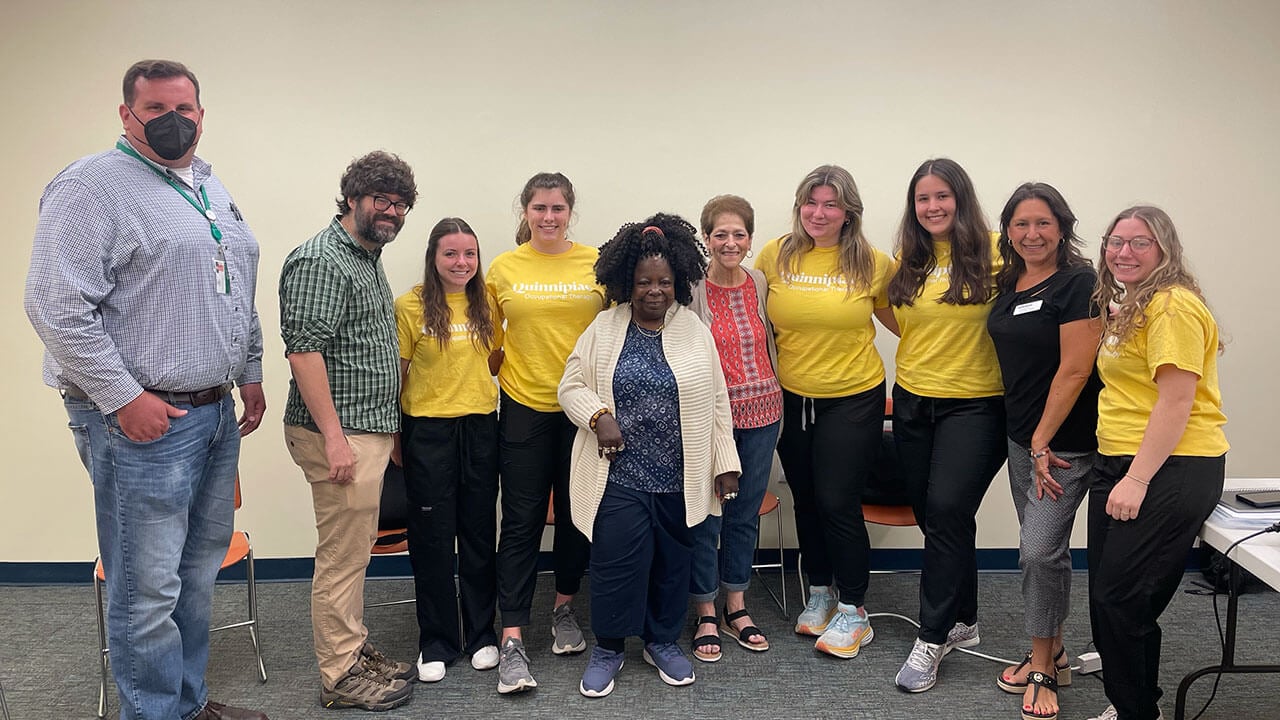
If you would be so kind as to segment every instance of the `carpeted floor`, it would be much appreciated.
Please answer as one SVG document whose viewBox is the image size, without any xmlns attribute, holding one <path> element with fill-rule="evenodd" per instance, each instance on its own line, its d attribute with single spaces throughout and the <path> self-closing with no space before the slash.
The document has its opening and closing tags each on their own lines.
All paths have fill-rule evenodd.
<svg viewBox="0 0 1280 720">
<path fill-rule="evenodd" d="M 542 576 L 533 610 L 538 623 L 525 633 L 538 690 L 521 695 L 498 696 L 495 671 L 476 672 L 464 659 L 437 684 L 417 684 L 413 702 L 377 717 L 387 718 L 794 718 L 1018 718 L 1019 697 L 1001 692 L 993 682 L 1002 665 L 957 652 L 947 657 L 934 690 L 916 695 L 900 693 L 892 679 L 910 648 L 916 629 L 896 617 L 874 619 L 875 639 L 855 660 L 839 660 L 812 651 L 812 640 L 797 636 L 757 581 L 747 596 L 756 621 L 768 635 L 773 649 L 752 654 L 725 638 L 724 658 L 714 665 L 695 663 L 697 682 L 683 688 L 666 687 L 640 657 L 640 641 L 629 640 L 627 661 L 611 697 L 589 700 L 576 691 L 586 656 L 557 657 L 549 651 L 551 578 Z M 93 591 L 87 586 L 0 587 L 0 674 L 12 719 L 92 718 L 96 712 L 98 673 Z M 208 677 L 213 699 L 263 709 L 273 719 L 362 717 L 360 710 L 330 711 L 318 706 L 318 678 L 311 648 L 308 582 L 259 584 L 261 631 L 269 682 L 258 684 L 247 634 L 241 629 L 214 634 Z M 1179 592 L 1164 617 L 1163 683 L 1165 716 L 1171 718 L 1177 682 L 1187 671 L 1217 662 L 1219 647 L 1210 597 Z M 987 572 L 981 576 L 981 651 L 1005 658 L 1019 657 L 1029 645 L 1021 629 L 1020 575 Z M 1259 590 L 1241 597 L 1239 662 L 1280 662 L 1280 595 Z M 1202 717 L 1259 720 L 1280 718 L 1280 692 L 1273 677 L 1224 676 L 1215 701 Z M 373 639 L 386 653 L 408 661 L 416 656 L 417 630 L 411 605 L 369 609 L 365 617 Z M 873 576 L 867 606 L 870 612 L 917 613 L 917 574 L 880 574 Z M 1063 720 L 1091 717 L 1107 705 L 1098 677 L 1079 676 L 1061 695 Z M 1076 573 L 1073 592 L 1074 616 L 1067 630 L 1067 647 L 1072 656 L 1085 650 L 1089 639 L 1084 574 Z M 233 621 L 243 608 L 243 586 L 228 584 L 217 589 L 215 622 Z M 367 599 L 371 602 L 412 596 L 410 580 L 370 580 Z M 1214 680 L 1205 678 L 1192 688 L 1191 716 L 1209 696 Z M 586 629 L 589 618 L 585 592 L 577 607 Z M 790 579 L 791 602 L 797 603 L 794 576 Z M 109 716 L 119 713 L 113 690 Z M 1182 586 L 1187 590 L 1199 575 L 1188 575 Z M 1226 600 L 1219 601 L 1225 621 Z"/>
</svg>

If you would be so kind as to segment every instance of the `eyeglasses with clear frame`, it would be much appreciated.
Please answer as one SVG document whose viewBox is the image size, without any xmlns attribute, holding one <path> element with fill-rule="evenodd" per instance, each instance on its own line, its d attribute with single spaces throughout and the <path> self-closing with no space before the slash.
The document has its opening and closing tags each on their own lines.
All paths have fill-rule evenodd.
<svg viewBox="0 0 1280 720">
<path fill-rule="evenodd" d="M 394 207 L 396 215 L 403 217 L 411 210 L 411 206 L 406 202 L 402 201 L 396 202 L 387 197 L 380 195 L 372 195 L 374 209 L 379 212 L 386 212 L 389 208 Z"/>
<path fill-rule="evenodd" d="M 1138 236 L 1128 239 L 1117 236 L 1104 236 L 1102 239 L 1104 247 L 1107 251 L 1114 252 L 1119 252 L 1127 244 L 1131 251 L 1137 253 L 1143 253 L 1148 251 L 1156 245 L 1156 241 L 1152 238 L 1144 236 Z"/>
</svg>

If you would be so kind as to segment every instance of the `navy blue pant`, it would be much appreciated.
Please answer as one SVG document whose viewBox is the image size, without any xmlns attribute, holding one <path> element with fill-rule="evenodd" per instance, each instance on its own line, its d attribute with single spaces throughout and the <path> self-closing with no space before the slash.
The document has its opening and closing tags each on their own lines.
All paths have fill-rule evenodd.
<svg viewBox="0 0 1280 720">
<path fill-rule="evenodd" d="M 1222 495 L 1226 457 L 1171 456 L 1151 479 L 1136 519 L 1117 521 L 1105 513 L 1109 494 L 1131 466 L 1132 456 L 1098 456 L 1092 472 L 1088 511 L 1088 547 L 1091 620 L 1094 640 L 1104 663 L 1104 689 L 1122 720 L 1153 720 L 1159 716 L 1158 702 L 1162 694 L 1158 679 L 1162 635 L 1158 620 L 1179 586 L 1185 570 L 1187 556 L 1198 533 Z"/>
<path fill-rule="evenodd" d="M 1005 410 L 1002 396 L 952 399 L 917 396 L 894 384 L 893 431 L 902 476 L 912 496 L 914 514 L 924 536 L 920 594 L 920 640 L 941 645 L 956 622 L 976 623 L 978 604 L 976 544 L 976 514 L 989 485 L 1007 457 Z"/>
<path fill-rule="evenodd" d="M 687 526 L 683 493 L 647 493 L 609 483 L 597 511 L 593 529 L 590 564 L 591 626 L 598 641 L 615 641 L 631 636 L 639 636 L 646 642 L 677 642 L 685 621 L 693 548 L 693 531 Z"/>
</svg>

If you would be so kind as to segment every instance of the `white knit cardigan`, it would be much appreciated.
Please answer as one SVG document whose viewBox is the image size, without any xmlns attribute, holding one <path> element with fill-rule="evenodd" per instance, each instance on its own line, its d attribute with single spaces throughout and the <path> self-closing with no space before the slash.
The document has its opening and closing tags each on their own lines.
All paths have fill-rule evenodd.
<svg viewBox="0 0 1280 720">
<path fill-rule="evenodd" d="M 704 323 L 688 309 L 674 302 L 666 314 L 662 337 L 663 352 L 676 380 L 684 458 L 683 483 L 687 525 L 691 527 L 721 512 L 715 493 L 714 477 L 724 473 L 742 471 L 735 445 L 727 389 L 714 341 Z M 574 525 L 590 539 L 596 513 L 607 483 L 609 461 L 599 456 L 596 434 L 589 429 L 590 418 L 601 408 L 614 409 L 613 377 L 631 319 L 631 305 L 623 304 L 601 312 L 581 335 L 566 362 L 566 369 L 558 390 L 559 401 L 568 418 L 579 428 L 573 446 L 570 468 L 570 507 Z"/>
</svg>

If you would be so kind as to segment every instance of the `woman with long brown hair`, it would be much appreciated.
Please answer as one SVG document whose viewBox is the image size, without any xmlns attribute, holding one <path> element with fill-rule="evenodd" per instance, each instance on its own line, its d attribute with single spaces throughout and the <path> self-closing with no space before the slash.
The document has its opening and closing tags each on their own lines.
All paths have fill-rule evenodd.
<svg viewBox="0 0 1280 720">
<path fill-rule="evenodd" d="M 976 512 L 990 483 L 1007 456 L 1001 374 L 985 322 L 996 295 L 997 250 L 968 175 L 954 160 L 943 158 L 924 161 L 911 178 L 897 244 L 898 266 L 887 292 L 900 330 L 893 395 L 893 431 L 901 469 L 924 540 L 920 593 L 920 630 L 911 652 L 895 679 L 899 688 L 907 692 L 924 692 L 934 686 L 942 657 L 953 648 L 978 644 L 977 609 Z"/>
<path fill-rule="evenodd" d="M 408 542 L 415 583 L 416 610 L 420 633 L 417 666 L 419 681 L 434 682 L 444 678 L 446 667 L 463 654 L 471 654 L 473 667 L 482 671 L 498 664 L 494 618 L 496 598 L 495 561 L 496 502 L 498 487 L 497 432 L 497 391 L 490 372 L 489 357 L 502 343 L 502 331 L 484 285 L 478 242 L 473 229 L 461 218 L 444 218 L 429 233 L 423 282 L 395 300 L 402 375 L 402 427 L 400 443 L 409 508 Z M 453 576 L 456 540 L 459 593 L 455 598 Z"/>
</svg>

